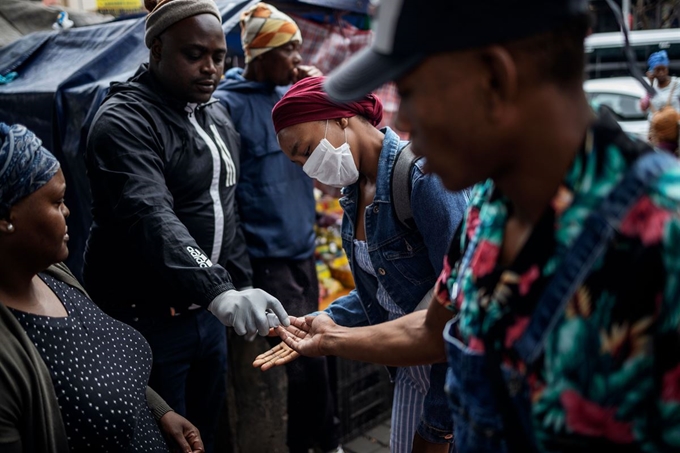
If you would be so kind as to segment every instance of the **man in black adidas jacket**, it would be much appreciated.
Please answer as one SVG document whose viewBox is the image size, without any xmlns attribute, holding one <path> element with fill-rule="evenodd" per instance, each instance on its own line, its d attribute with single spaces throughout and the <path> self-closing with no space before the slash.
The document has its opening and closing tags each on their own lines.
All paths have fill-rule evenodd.
<svg viewBox="0 0 680 453">
<path fill-rule="evenodd" d="M 250 288 L 252 274 L 235 204 L 235 190 L 238 177 L 239 137 L 225 109 L 211 96 L 223 72 L 226 47 L 219 10 L 211 0 L 147 0 L 146 44 L 150 49 L 150 58 L 128 82 L 111 84 L 110 91 L 94 118 L 87 140 L 86 162 L 93 198 L 93 222 L 85 251 L 84 282 L 94 301 L 111 315 L 139 329 L 151 345 L 154 361 L 150 384 L 179 413 L 191 420 L 200 430 L 208 453 L 211 449 L 225 391 L 226 335 L 223 325 L 232 326 L 239 335 L 266 335 L 270 326 L 289 321 L 279 301 L 262 290 Z"/>
</svg>

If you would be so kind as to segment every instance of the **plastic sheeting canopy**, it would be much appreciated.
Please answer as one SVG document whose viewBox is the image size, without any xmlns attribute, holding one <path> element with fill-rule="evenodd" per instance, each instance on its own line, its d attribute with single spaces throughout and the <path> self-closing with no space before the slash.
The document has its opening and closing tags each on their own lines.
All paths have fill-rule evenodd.
<svg viewBox="0 0 680 453">
<path fill-rule="evenodd" d="M 84 162 L 85 141 L 91 120 L 113 81 L 123 81 L 131 77 L 140 65 L 148 60 L 149 52 L 144 43 L 144 16 L 61 31 L 38 32 L 27 35 L 0 49 L 0 76 L 16 71 L 19 75 L 11 82 L 0 86 L 0 121 L 12 124 L 21 123 L 34 132 L 61 162 L 67 183 L 66 202 L 72 214 L 67 220 L 70 236 L 68 265 L 81 282 L 84 249 L 92 220 L 90 211 L 91 197 Z M 258 0 L 228 2 L 217 0 L 217 5 L 222 15 L 225 35 L 237 27 L 240 13 Z"/>
</svg>

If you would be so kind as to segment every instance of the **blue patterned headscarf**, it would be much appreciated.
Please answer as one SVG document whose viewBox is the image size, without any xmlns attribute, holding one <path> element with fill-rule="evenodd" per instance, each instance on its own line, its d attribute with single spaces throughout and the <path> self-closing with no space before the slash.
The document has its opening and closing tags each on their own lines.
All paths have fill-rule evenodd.
<svg viewBox="0 0 680 453">
<path fill-rule="evenodd" d="M 18 201 L 34 192 L 51 180 L 61 166 L 53 154 L 41 146 L 42 141 L 24 126 L 19 124 L 11 125 L 0 122 L 0 218 L 6 218 L 10 208 Z"/>
<path fill-rule="evenodd" d="M 662 50 L 651 54 L 648 60 L 649 72 L 653 71 L 656 67 L 661 65 L 666 66 L 670 64 L 668 55 L 666 51 Z"/>
</svg>

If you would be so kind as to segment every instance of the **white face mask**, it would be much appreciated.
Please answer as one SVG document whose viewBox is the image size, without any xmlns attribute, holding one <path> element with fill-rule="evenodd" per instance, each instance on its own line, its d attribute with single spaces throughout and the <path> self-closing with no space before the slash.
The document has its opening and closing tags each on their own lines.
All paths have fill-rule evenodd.
<svg viewBox="0 0 680 453">
<path fill-rule="evenodd" d="M 303 167 L 303 171 L 309 176 L 317 180 L 322 183 L 332 187 L 341 188 L 355 183 L 359 177 L 359 173 L 346 139 L 346 128 L 345 130 L 345 141 L 340 147 L 336 148 L 324 137 L 308 158 Z M 325 137 L 327 132 L 328 124 L 327 119 Z"/>
</svg>

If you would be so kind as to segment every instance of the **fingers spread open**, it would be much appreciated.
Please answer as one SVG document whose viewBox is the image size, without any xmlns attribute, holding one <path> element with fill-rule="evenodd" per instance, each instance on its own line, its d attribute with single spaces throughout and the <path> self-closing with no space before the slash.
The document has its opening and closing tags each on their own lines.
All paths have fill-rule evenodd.
<svg viewBox="0 0 680 453">
<path fill-rule="evenodd" d="M 310 327 L 308 323 L 306 322 L 306 318 L 296 318 L 292 317 L 290 318 L 291 322 L 291 327 L 294 327 L 293 326 L 306 332 L 309 332 Z"/>
</svg>

